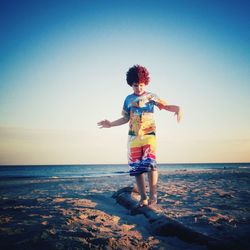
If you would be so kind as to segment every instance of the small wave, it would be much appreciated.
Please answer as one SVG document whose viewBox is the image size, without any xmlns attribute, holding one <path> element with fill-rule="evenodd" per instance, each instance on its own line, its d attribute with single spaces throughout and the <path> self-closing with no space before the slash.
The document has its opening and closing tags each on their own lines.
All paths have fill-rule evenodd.
<svg viewBox="0 0 250 250">
<path fill-rule="evenodd" d="M 97 174 L 97 173 L 89 175 L 85 175 L 81 177 L 93 178 L 104 177 L 109 177 L 121 175 L 125 175 L 129 173 L 127 172 L 118 172 L 120 173 L 116 172 L 111 172 L 113 173 L 103 173 Z"/>
<path fill-rule="evenodd" d="M 4 176 L 0 176 L 0 179 L 4 179 L 5 180 L 10 179 L 8 180 L 20 179 L 18 180 L 23 179 L 37 179 L 42 177 L 32 176 L 20 176 L 10 175 L 6 175 Z"/>
<path fill-rule="evenodd" d="M 127 174 L 129 172 L 127 171 L 117 171 L 112 173 L 119 174 Z"/>
</svg>

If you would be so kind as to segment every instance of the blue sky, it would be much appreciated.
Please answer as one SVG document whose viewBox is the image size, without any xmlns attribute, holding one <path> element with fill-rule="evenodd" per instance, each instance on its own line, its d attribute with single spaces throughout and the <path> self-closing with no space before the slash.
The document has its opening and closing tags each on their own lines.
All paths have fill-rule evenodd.
<svg viewBox="0 0 250 250">
<path fill-rule="evenodd" d="M 249 18 L 250 8 L 249 1 L 75 1 L 4 1 L 0 0 L 0 142 L 0 164 L 93 163 L 126 163 L 126 149 L 127 125 L 102 131 L 95 124 L 104 117 L 113 120 L 119 118 L 124 98 L 132 92 L 125 80 L 126 70 L 135 64 L 147 66 L 152 80 L 147 88 L 170 103 L 182 106 L 184 114 L 182 124 L 177 124 L 172 114 L 156 111 L 159 162 L 243 162 L 250 161 L 250 75 L 249 71 L 250 61 L 250 22 Z"/>
</svg>

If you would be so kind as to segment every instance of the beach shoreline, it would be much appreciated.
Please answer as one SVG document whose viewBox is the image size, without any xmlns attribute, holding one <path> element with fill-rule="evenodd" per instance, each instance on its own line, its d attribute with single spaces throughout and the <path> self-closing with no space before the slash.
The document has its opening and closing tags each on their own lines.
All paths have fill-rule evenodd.
<svg viewBox="0 0 250 250">
<path fill-rule="evenodd" d="M 142 249 L 206 249 L 206 246 L 187 243 L 175 237 L 164 237 L 153 234 L 150 228 L 150 222 L 142 215 L 131 215 L 128 210 L 116 203 L 112 196 L 117 191 L 122 188 L 134 185 L 134 179 L 126 175 L 118 175 L 118 176 L 71 178 L 62 179 L 58 178 L 5 178 L 0 180 L 1 207 L 0 226 L 0 243 L 1 249 L 67 249 L 71 247 L 77 249 L 133 249 L 138 246 Z M 248 236 L 250 232 L 250 169 L 244 169 L 237 170 L 194 170 L 160 171 L 158 190 L 158 203 L 165 215 L 180 222 L 189 227 L 204 234 L 230 243 L 246 250 L 249 245 Z"/>
</svg>

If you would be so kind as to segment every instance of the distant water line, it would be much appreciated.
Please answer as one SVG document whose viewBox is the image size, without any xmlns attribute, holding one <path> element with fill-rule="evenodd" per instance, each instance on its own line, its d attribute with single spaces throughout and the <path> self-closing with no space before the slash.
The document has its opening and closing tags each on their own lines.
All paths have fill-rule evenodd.
<svg viewBox="0 0 250 250">
<path fill-rule="evenodd" d="M 97 177 L 108 176 L 123 175 L 128 174 L 128 166 L 125 164 L 115 164 L 87 165 L 27 165 L 5 166 L 0 166 L 0 179 L 5 178 L 66 178 Z M 177 164 L 158 164 L 159 171 L 167 171 L 190 170 L 197 170 L 220 169 L 246 169 L 250 168 L 250 163 L 181 163 Z"/>
</svg>

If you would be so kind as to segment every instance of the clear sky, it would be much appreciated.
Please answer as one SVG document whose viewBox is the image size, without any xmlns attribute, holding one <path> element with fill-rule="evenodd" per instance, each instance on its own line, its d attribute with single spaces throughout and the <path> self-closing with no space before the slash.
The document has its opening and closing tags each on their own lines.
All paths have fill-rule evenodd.
<svg viewBox="0 0 250 250">
<path fill-rule="evenodd" d="M 124 98 L 131 93 L 131 89 L 126 83 L 125 75 L 128 68 L 136 64 L 141 64 L 149 69 L 151 80 L 147 90 L 157 94 L 171 104 L 181 105 L 184 114 L 182 123 L 178 124 L 171 113 L 156 110 L 155 115 L 157 126 L 158 150 L 158 162 L 165 163 L 219 162 L 250 162 L 250 5 L 249 1 L 193 0 L 186 1 L 176 0 L 127 1 L 123 0 L 104 1 L 66 0 L 40 0 L 34 1 L 0 0 L 0 164 L 52 164 L 127 163 L 126 149 L 128 125 L 107 129 L 99 129 L 95 123 L 105 118 L 112 120 L 120 118 Z"/>
</svg>

